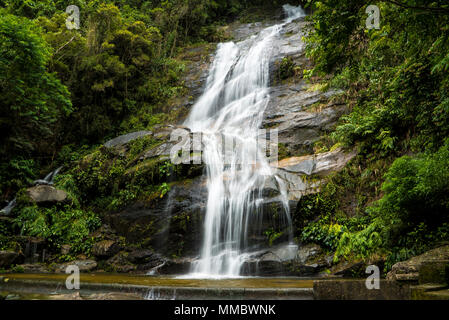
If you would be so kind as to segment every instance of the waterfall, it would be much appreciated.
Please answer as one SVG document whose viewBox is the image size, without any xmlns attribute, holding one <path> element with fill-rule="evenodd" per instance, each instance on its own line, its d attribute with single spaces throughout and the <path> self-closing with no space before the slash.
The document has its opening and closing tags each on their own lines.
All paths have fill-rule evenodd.
<svg viewBox="0 0 449 320">
<path fill-rule="evenodd" d="M 267 179 L 273 178 L 274 174 L 264 150 L 260 145 L 259 135 L 265 109 L 270 99 L 269 90 L 269 63 L 274 54 L 273 42 L 285 25 L 298 18 L 305 15 L 301 7 L 286 5 L 284 10 L 288 18 L 281 24 L 268 27 L 257 34 L 239 43 L 230 42 L 219 44 L 207 81 L 205 92 L 193 107 L 185 125 L 193 131 L 203 133 L 203 159 L 206 165 L 208 194 L 202 248 L 199 259 L 193 263 L 191 277 L 206 278 L 229 277 L 239 277 L 242 266 L 249 253 L 248 240 L 248 230 L 253 229 L 260 217 L 263 203 L 262 191 Z M 291 226 L 286 187 L 277 179 L 287 223 Z"/>
</svg>

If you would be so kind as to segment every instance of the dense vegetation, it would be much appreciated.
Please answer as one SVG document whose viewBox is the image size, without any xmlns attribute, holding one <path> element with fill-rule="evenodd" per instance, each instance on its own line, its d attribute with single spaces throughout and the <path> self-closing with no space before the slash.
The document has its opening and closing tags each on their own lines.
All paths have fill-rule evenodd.
<svg viewBox="0 0 449 320">
<path fill-rule="evenodd" d="M 92 244 L 87 235 L 101 225 L 96 211 L 116 209 L 137 198 L 143 189 L 155 197 L 165 194 L 170 186 L 160 177 L 169 175 L 168 164 L 148 163 L 148 175 L 132 170 L 138 153 L 155 142 L 143 139 L 133 145 L 126 157 L 98 148 L 99 144 L 122 133 L 145 129 L 175 120 L 179 111 L 170 109 L 166 101 L 186 93 L 181 79 L 185 66 L 180 54 L 184 48 L 200 43 L 221 41 L 224 36 L 218 28 L 252 6 L 275 6 L 288 1 L 262 0 L 162 0 L 70 1 L 81 9 L 81 30 L 66 29 L 66 1 L 51 0 L 39 1 L 0 0 L 0 201 L 11 200 L 18 191 L 18 213 L 12 230 L 0 220 L 0 249 L 12 246 L 7 237 L 13 232 L 44 237 L 57 246 L 68 242 L 73 243 L 72 253 L 88 253 Z M 340 99 L 350 106 L 350 112 L 341 121 L 334 134 L 326 138 L 326 143 L 358 148 L 359 155 L 345 170 L 331 178 L 320 194 L 304 197 L 298 209 L 302 216 L 295 218 L 298 239 L 303 242 L 319 243 L 323 248 L 336 253 L 335 259 L 367 259 L 381 256 L 387 259 L 387 267 L 449 239 L 449 5 L 442 1 L 408 0 L 386 1 L 334 0 L 302 1 L 310 11 L 311 28 L 307 40 L 307 54 L 313 61 L 313 69 L 301 72 L 307 80 L 323 82 L 329 87 L 343 89 Z M 23 198 L 23 189 L 58 165 L 71 168 L 57 179 L 57 186 L 67 191 L 71 201 L 54 208 L 30 207 Z M 366 6 L 377 3 L 381 10 L 380 30 L 365 29 Z M 298 76 L 298 71 L 286 57 L 280 64 L 280 79 Z M 89 164 L 81 161 L 89 153 Z"/>
<path fill-rule="evenodd" d="M 449 240 L 449 206 L 448 197 L 449 185 L 448 140 L 449 126 L 449 5 L 443 1 L 408 0 L 396 1 L 327 1 L 307 1 L 314 14 L 310 17 L 312 28 L 307 39 L 307 55 L 314 60 L 314 68 L 303 73 L 309 78 L 320 77 L 331 74 L 327 85 L 343 89 L 342 99 L 351 107 L 350 113 L 343 118 L 332 138 L 333 142 L 358 147 L 359 155 L 352 165 L 332 180 L 321 195 L 314 197 L 328 217 L 306 227 L 303 236 L 313 233 L 337 251 L 336 258 L 367 258 L 379 255 L 387 256 L 387 268 L 395 262 L 420 253 L 440 242 Z M 367 16 L 364 9 L 371 4 L 377 4 L 381 12 L 380 29 L 366 29 L 365 24 Z M 356 209 L 350 209 L 346 203 L 352 192 L 356 195 Z"/>
<path fill-rule="evenodd" d="M 267 2 L 275 5 L 276 1 L 219 1 L 199 0 L 143 1 L 70 1 L 80 8 L 81 29 L 69 31 L 66 27 L 66 1 L 11 1 L 0 1 L 0 28 L 1 136 L 1 150 L 0 187 L 2 200 L 10 199 L 15 192 L 56 164 L 67 160 L 56 157 L 62 149 L 65 156 L 85 145 L 89 147 L 121 133 L 150 127 L 155 124 L 170 121 L 170 110 L 166 110 L 166 103 L 169 98 L 183 92 L 180 80 L 184 67 L 183 61 L 178 58 L 178 53 L 185 46 L 204 41 L 218 41 L 220 37 L 217 26 L 230 19 L 246 7 Z"/>
<path fill-rule="evenodd" d="M 8 0 L 0 2 L 0 103 L 0 200 L 5 204 L 17 195 L 17 206 L 14 211 L 13 224 L 0 220 L 0 249 L 14 248 L 18 245 L 10 236 L 14 234 L 43 237 L 56 249 L 67 242 L 72 244 L 72 254 L 89 252 L 92 242 L 87 236 L 100 225 L 99 213 L 123 206 L 146 192 L 155 197 L 165 194 L 170 188 L 165 181 L 169 173 L 169 164 L 154 162 L 144 163 L 145 171 L 130 175 L 126 170 L 135 171 L 135 157 L 155 141 L 143 139 L 132 146 L 126 158 L 99 148 L 100 144 L 123 133 L 152 128 L 153 126 L 177 121 L 182 115 L 178 109 L 171 109 L 168 101 L 186 93 L 181 78 L 186 67 L 182 57 L 183 49 L 204 43 L 219 41 L 224 37 L 219 28 L 247 9 L 246 19 L 251 20 L 255 12 L 249 8 L 260 5 L 277 7 L 285 1 L 251 0 L 194 0 L 142 1 L 138 0 L 62 1 L 57 0 L 27 1 Z M 69 193 L 69 202 L 49 208 L 29 204 L 24 190 L 34 181 L 62 164 L 65 173 L 57 178 L 55 185 Z M 66 28 L 66 7 L 70 4 L 80 8 L 80 30 Z M 81 160 L 87 155 L 91 161 L 87 164 Z"/>
</svg>

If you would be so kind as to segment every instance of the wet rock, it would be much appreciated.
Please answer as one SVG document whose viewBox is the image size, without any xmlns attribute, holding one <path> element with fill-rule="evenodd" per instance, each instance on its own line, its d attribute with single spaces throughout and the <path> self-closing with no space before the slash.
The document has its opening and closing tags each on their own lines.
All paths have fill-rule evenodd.
<svg viewBox="0 0 449 320">
<path fill-rule="evenodd" d="M 320 246 L 315 244 L 307 244 L 309 245 L 300 246 L 296 254 L 295 258 L 299 264 L 304 264 L 308 263 L 311 259 L 315 258 L 321 254 L 322 250 Z"/>
<path fill-rule="evenodd" d="M 338 120 L 347 110 L 347 106 L 328 102 L 330 98 L 339 93 L 339 91 L 329 90 L 325 92 L 315 89 L 309 84 L 302 80 L 298 75 L 293 79 L 289 79 L 288 83 L 279 81 L 279 63 L 283 58 L 287 57 L 297 66 L 301 69 L 310 69 L 310 62 L 304 54 L 305 45 L 301 39 L 305 34 L 304 30 L 307 23 L 300 19 L 285 26 L 273 45 L 275 53 L 270 64 L 270 79 L 271 83 L 270 94 L 270 101 L 264 113 L 263 128 L 278 130 L 278 139 L 286 148 L 290 154 L 308 154 L 313 153 L 313 144 L 322 136 L 333 130 Z M 325 108 L 312 111 L 308 109 L 317 103 L 324 104 Z"/>
<path fill-rule="evenodd" d="M 67 194 L 65 191 L 57 189 L 51 186 L 47 185 L 39 185 L 34 187 L 27 189 L 27 193 L 30 199 L 34 202 L 39 203 L 43 203 L 47 202 L 51 203 L 58 202 L 64 202 L 67 198 Z"/>
<path fill-rule="evenodd" d="M 65 273 L 66 270 L 68 266 L 76 266 L 79 268 L 80 272 L 90 272 L 96 269 L 97 267 L 97 262 L 93 260 L 78 260 L 74 261 L 57 265 L 54 267 L 56 273 Z"/>
<path fill-rule="evenodd" d="M 89 237 L 93 238 L 96 240 L 111 240 L 118 241 L 118 237 L 116 234 L 115 230 L 112 229 L 111 226 L 107 225 L 108 224 L 103 224 L 100 228 L 90 234 Z"/>
<path fill-rule="evenodd" d="M 449 245 L 445 245 L 447 246 L 442 246 L 429 251 L 421 255 L 412 258 L 406 261 L 400 262 L 393 265 L 392 269 L 387 275 L 387 280 L 392 280 L 410 282 L 417 282 L 419 279 L 422 266 L 440 262 L 449 260 Z M 424 280 L 425 278 L 423 274 Z"/>
<path fill-rule="evenodd" d="M 186 69 L 182 76 L 182 81 L 187 92 L 184 97 L 173 99 L 168 102 L 169 111 L 178 113 L 178 123 L 182 123 L 187 116 L 192 106 L 204 91 L 209 72 L 209 67 L 212 62 L 214 57 L 213 53 L 216 48 L 216 44 L 204 44 L 186 48 L 184 50 L 180 55 L 181 59 L 186 62 Z"/>
<path fill-rule="evenodd" d="M 46 239 L 37 237 L 17 236 L 19 237 L 15 237 L 15 241 L 20 244 L 21 249 L 22 248 L 25 259 L 25 263 L 32 263 L 43 262 L 47 261 L 50 256 L 49 252 L 50 252 Z"/>
<path fill-rule="evenodd" d="M 128 273 L 132 271 L 136 270 L 136 266 L 129 263 L 128 259 L 127 258 L 127 254 L 123 252 L 120 252 L 113 257 L 107 260 L 106 262 L 109 266 L 114 272 L 123 273 Z"/>
<path fill-rule="evenodd" d="M 276 168 L 292 173 L 310 175 L 325 176 L 331 174 L 329 173 L 337 172 L 344 168 L 349 161 L 353 159 L 356 155 L 356 151 L 345 152 L 340 148 L 333 151 L 308 156 L 287 158 L 278 162 Z"/>
<path fill-rule="evenodd" d="M 165 263 L 158 268 L 157 267 L 157 272 L 158 274 L 169 275 L 179 275 L 188 273 L 191 269 L 191 265 L 193 261 L 193 259 L 189 258 L 182 258 L 178 259 L 169 259 L 165 261 Z"/>
<path fill-rule="evenodd" d="M 24 259 L 24 256 L 20 253 L 13 251 L 0 251 L 0 268 L 7 268 L 14 264 L 18 264 L 23 263 Z"/>
<path fill-rule="evenodd" d="M 207 193 L 204 176 L 191 180 L 183 181 L 172 186 L 169 192 L 162 198 L 159 197 L 150 202 L 138 202 L 133 204 L 119 212 L 113 213 L 107 216 L 108 223 L 117 231 L 118 235 L 125 237 L 127 242 L 133 244 L 137 244 L 143 248 L 151 248 L 155 251 L 165 256 L 179 255 L 180 252 L 183 256 L 196 255 L 199 251 L 200 247 L 203 223 L 203 211 L 207 197 Z"/>
<path fill-rule="evenodd" d="M 23 269 L 24 273 L 50 273 L 50 271 L 45 264 L 37 263 L 33 264 L 22 264 L 18 266 Z"/>
<path fill-rule="evenodd" d="M 277 169 L 277 176 L 281 178 L 287 186 L 289 198 L 291 200 L 299 200 L 302 196 L 313 193 L 318 192 L 321 184 L 320 180 L 315 179 L 315 181 L 305 181 L 302 176 L 306 175 L 310 176 L 312 175 L 319 178 L 323 178 L 334 172 L 337 172 L 343 169 L 356 155 L 355 151 L 346 152 L 339 148 L 333 151 L 314 155 L 288 158 L 280 161 L 274 165 Z"/>
<path fill-rule="evenodd" d="M 338 264 L 331 269 L 331 272 L 333 275 L 347 277 L 352 277 L 364 274 L 366 269 L 366 264 L 362 261 L 360 261 L 350 262 L 345 261 Z"/>
<path fill-rule="evenodd" d="M 251 275 L 264 276 L 277 276 L 288 275 L 288 274 L 284 267 L 283 263 L 279 261 L 274 257 L 270 255 L 268 255 L 261 260 L 246 261 L 242 267 L 241 274 L 247 276 Z"/>
<path fill-rule="evenodd" d="M 316 245 L 309 245 L 299 248 L 295 245 L 287 244 L 282 244 L 271 248 L 254 253 L 244 263 L 241 271 L 243 275 L 272 276 L 317 276 L 324 268 L 328 266 L 321 254 L 322 252 L 320 247 Z"/>
<path fill-rule="evenodd" d="M 115 241 L 111 240 L 104 240 L 94 244 L 91 251 L 93 255 L 99 258 L 104 258 L 111 257 L 117 253 L 120 249 L 120 247 Z"/>
<path fill-rule="evenodd" d="M 132 263 L 140 265 L 143 265 L 144 269 L 150 269 L 157 266 L 161 264 L 165 261 L 160 254 L 156 253 L 151 250 L 145 249 L 140 249 L 129 253 L 127 259 Z"/>
<path fill-rule="evenodd" d="M 152 132 L 150 131 L 139 131 L 120 136 L 106 142 L 104 145 L 107 148 L 111 148 L 124 145 L 129 143 L 142 137 L 144 137 L 152 134 Z"/>
<path fill-rule="evenodd" d="M 295 245 L 283 244 L 284 245 L 279 245 L 275 247 L 273 247 L 269 249 L 269 253 L 264 255 L 261 260 L 264 260 L 264 258 L 271 257 L 276 257 L 270 260 L 277 260 L 281 262 L 288 261 L 295 259 L 295 258 L 297 254 L 297 248 L 299 248 Z"/>
<path fill-rule="evenodd" d="M 166 142 L 168 143 L 163 143 L 160 145 L 156 147 L 152 148 L 145 152 L 145 153 L 140 159 L 140 160 L 144 160 L 157 157 L 162 157 L 161 160 L 165 160 L 170 159 L 170 153 L 173 147 L 175 146 L 176 142 Z"/>
<path fill-rule="evenodd" d="M 449 284 L 449 260 L 429 260 L 427 261 L 423 261 L 419 270 L 419 284 L 427 284 L 431 283 L 436 284 Z"/>
<path fill-rule="evenodd" d="M 60 252 L 62 255 L 66 255 L 69 254 L 72 246 L 70 245 L 69 245 L 65 244 L 67 245 L 62 245 L 61 248 Z"/>
<path fill-rule="evenodd" d="M 304 107 L 297 100 L 294 104 L 295 112 L 284 105 L 284 110 L 269 114 L 270 110 L 266 111 L 265 119 L 263 123 L 264 127 L 278 130 L 278 141 L 284 145 L 291 154 L 308 153 L 313 153 L 312 144 L 321 138 L 320 137 L 332 131 L 335 126 L 337 121 L 345 111 L 345 108 L 329 108 L 317 113 L 298 111 Z M 278 108 L 282 107 L 283 105 L 279 103 Z"/>
</svg>

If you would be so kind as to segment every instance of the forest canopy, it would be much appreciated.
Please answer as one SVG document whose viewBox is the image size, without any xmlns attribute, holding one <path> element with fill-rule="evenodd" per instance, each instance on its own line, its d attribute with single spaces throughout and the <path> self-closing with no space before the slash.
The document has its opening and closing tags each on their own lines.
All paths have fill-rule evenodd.
<svg viewBox="0 0 449 320">
<path fill-rule="evenodd" d="M 182 89 L 180 78 L 185 66 L 177 56 L 181 48 L 196 43 L 221 39 L 216 27 L 232 19 L 244 9 L 256 5 L 278 6 L 282 1 L 249 0 L 245 1 L 209 0 L 132 1 L 125 0 L 109 1 L 58 1 L 8 0 L 0 2 L 0 90 L 2 98 L 0 109 L 1 150 L 0 181 L 1 199 L 9 200 L 16 191 L 55 165 L 61 149 L 64 155 L 105 141 L 122 133 L 148 128 L 167 119 L 170 110 L 166 110 L 164 105 L 168 99 L 180 93 Z M 80 10 L 80 30 L 66 28 L 66 8 L 69 4 L 78 6 Z"/>
</svg>

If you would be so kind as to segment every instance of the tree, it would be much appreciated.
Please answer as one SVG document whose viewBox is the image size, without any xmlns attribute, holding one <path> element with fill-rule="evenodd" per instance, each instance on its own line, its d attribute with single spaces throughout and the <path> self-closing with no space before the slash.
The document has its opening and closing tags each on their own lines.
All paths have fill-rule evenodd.
<svg viewBox="0 0 449 320">
<path fill-rule="evenodd" d="M 0 150 L 2 162 L 7 162 L 16 155 L 27 156 L 37 155 L 54 150 L 51 146 L 56 133 L 57 122 L 62 116 L 70 113 L 72 109 L 69 91 L 57 78 L 55 74 L 47 72 L 46 66 L 50 56 L 50 49 L 42 37 L 38 29 L 30 20 L 2 12 L 0 19 L 0 94 L 1 98 L 0 105 Z"/>
</svg>

